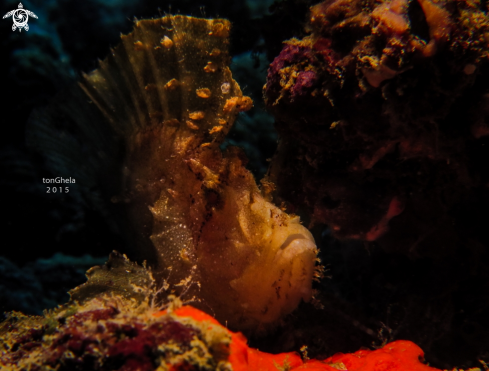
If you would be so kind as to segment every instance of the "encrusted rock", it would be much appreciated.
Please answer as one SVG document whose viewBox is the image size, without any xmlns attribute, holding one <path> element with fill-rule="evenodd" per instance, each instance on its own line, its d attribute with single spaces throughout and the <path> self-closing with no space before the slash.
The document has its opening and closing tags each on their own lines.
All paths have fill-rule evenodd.
<svg viewBox="0 0 489 371">
<path fill-rule="evenodd" d="M 276 196 L 287 203 L 291 211 L 301 209 L 309 215 L 311 222 L 328 224 L 336 237 L 377 241 L 385 247 L 416 256 L 430 253 L 430 244 L 445 250 L 454 241 L 452 224 L 461 222 L 454 219 L 455 210 L 468 202 L 470 192 L 484 189 L 489 177 L 484 158 L 489 124 L 487 110 L 489 54 L 489 24 L 487 2 L 471 1 L 394 0 L 390 1 L 332 0 L 312 6 L 308 28 L 311 34 L 302 40 L 290 39 L 270 66 L 265 92 L 267 104 L 277 118 L 276 125 L 281 137 L 278 152 L 271 165 L 270 179 L 278 185 Z M 450 229 L 443 242 L 433 242 L 426 238 L 435 229 Z"/>
</svg>

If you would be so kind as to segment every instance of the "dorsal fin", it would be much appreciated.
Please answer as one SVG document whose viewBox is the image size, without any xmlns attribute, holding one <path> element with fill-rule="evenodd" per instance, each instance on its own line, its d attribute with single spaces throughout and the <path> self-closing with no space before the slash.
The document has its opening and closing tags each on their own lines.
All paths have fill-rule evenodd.
<svg viewBox="0 0 489 371">
<path fill-rule="evenodd" d="M 233 79 L 228 66 L 230 59 L 227 48 L 230 22 L 224 19 L 207 20 L 192 17 L 168 15 L 162 18 L 136 21 L 133 33 L 121 36 L 121 41 L 100 64 L 99 68 L 83 76 L 78 85 L 60 94 L 44 112 L 37 112 L 31 118 L 27 138 L 28 145 L 44 155 L 52 172 L 58 175 L 75 178 L 77 182 L 74 188 L 79 190 L 90 206 L 99 209 L 107 216 L 112 205 L 102 200 L 126 200 L 130 192 L 127 179 L 133 170 L 127 160 L 131 151 L 142 145 L 141 138 L 149 131 L 156 130 L 162 138 L 159 158 L 174 156 L 176 151 L 184 151 L 204 145 L 218 146 L 231 127 L 239 110 L 251 107 L 251 99 L 243 98 L 239 86 Z M 162 160 L 157 166 L 165 166 Z"/>
<path fill-rule="evenodd" d="M 230 22 L 223 19 L 210 20 L 181 16 L 167 16 L 160 19 L 137 21 L 133 33 L 121 37 L 122 41 L 100 65 L 98 69 L 85 76 L 80 86 L 100 109 L 117 131 L 128 137 L 139 131 L 155 125 L 178 126 L 178 135 L 195 137 L 196 131 L 200 132 L 202 141 L 221 141 L 233 123 L 237 110 L 226 108 L 226 102 L 233 97 L 241 98 L 242 94 L 238 84 L 233 80 L 228 65 L 230 61 L 227 49 Z M 213 127 L 222 127 L 221 130 L 210 133 Z"/>
</svg>

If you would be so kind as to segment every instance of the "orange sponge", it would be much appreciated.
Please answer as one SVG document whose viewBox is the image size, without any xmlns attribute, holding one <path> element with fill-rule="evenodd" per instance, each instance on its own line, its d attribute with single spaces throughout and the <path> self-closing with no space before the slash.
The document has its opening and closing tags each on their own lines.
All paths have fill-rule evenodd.
<svg viewBox="0 0 489 371">
<path fill-rule="evenodd" d="M 410 341 L 400 340 L 390 343 L 379 349 L 373 351 L 367 350 L 362 350 L 349 354 L 337 354 L 324 360 L 311 360 L 303 361 L 299 355 L 295 352 L 276 354 L 270 354 L 248 347 L 246 338 L 242 334 L 229 331 L 231 338 L 229 361 L 232 365 L 234 371 L 274 371 L 283 370 L 334 371 L 338 370 L 353 371 L 433 371 L 438 370 L 422 363 L 425 354 L 420 347 Z M 220 325 L 214 318 L 190 306 L 184 306 L 173 311 L 176 316 L 183 317 L 190 317 L 198 321 L 207 321 L 212 325 Z"/>
</svg>

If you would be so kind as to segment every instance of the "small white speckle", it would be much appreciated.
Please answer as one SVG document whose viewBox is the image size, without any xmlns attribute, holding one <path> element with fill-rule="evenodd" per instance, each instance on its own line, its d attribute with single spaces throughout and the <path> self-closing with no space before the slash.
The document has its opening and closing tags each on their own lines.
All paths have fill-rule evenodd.
<svg viewBox="0 0 489 371">
<path fill-rule="evenodd" d="M 230 91 L 231 86 L 230 83 L 226 82 L 224 82 L 221 86 L 221 90 L 223 94 L 228 94 Z"/>
</svg>

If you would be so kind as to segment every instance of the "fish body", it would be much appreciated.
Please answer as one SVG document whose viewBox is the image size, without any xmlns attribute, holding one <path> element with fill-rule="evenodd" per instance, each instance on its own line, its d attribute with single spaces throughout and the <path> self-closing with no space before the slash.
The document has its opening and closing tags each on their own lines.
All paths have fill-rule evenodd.
<svg viewBox="0 0 489 371">
<path fill-rule="evenodd" d="M 244 166 L 245 157 L 238 148 L 230 148 L 223 153 L 219 147 L 239 113 L 252 107 L 252 100 L 243 95 L 228 67 L 230 60 L 227 50 L 230 22 L 223 19 L 209 20 L 183 16 L 166 16 L 162 18 L 136 22 L 133 32 L 122 37 L 121 42 L 95 71 L 85 75 L 76 87 L 35 118 L 30 139 L 31 145 L 44 153 L 53 167 L 68 173 L 84 185 L 86 201 L 109 213 L 115 215 L 138 259 L 146 259 L 161 282 L 167 281 L 174 291 L 183 286 L 189 288 L 188 294 L 200 298 L 202 307 L 235 329 L 255 329 L 272 324 L 295 309 L 301 300 L 308 301 L 312 295 L 312 282 L 317 252 L 313 237 L 296 216 L 289 216 L 263 197 L 252 175 Z M 113 201 L 103 207 L 106 199 Z"/>
</svg>

